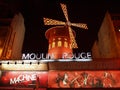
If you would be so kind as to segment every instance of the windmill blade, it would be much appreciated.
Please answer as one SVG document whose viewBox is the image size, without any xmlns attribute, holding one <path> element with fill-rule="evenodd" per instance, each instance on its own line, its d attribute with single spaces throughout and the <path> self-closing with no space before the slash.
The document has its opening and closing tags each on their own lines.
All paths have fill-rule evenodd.
<svg viewBox="0 0 120 90">
<path fill-rule="evenodd" d="M 74 48 L 78 48 L 75 38 L 72 31 L 72 28 L 68 26 L 69 33 L 71 42 L 71 47 Z"/>
<path fill-rule="evenodd" d="M 71 23 L 71 26 L 80 27 L 78 28 L 88 29 L 87 24 L 81 23 Z"/>
<path fill-rule="evenodd" d="M 68 16 L 67 8 L 65 4 L 60 3 L 62 9 L 67 22 L 69 21 Z"/>
<path fill-rule="evenodd" d="M 45 26 L 46 25 L 65 25 L 65 22 L 52 19 L 47 18 L 43 18 Z"/>
</svg>

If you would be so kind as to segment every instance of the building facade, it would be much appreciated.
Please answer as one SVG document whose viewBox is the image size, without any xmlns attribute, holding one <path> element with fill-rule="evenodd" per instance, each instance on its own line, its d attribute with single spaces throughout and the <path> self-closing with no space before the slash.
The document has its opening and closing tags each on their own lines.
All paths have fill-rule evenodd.
<svg viewBox="0 0 120 90">
<path fill-rule="evenodd" d="M 1 25 L 0 28 L 1 26 L 0 30 L 1 34 L 0 32 L 1 36 L 0 34 L 0 59 L 5 59 L 3 60 L 8 59 L 21 59 L 22 53 L 22 47 L 24 38 L 25 28 L 24 23 L 24 19 L 21 13 L 16 14 L 13 18 L 14 19 L 8 19 L 4 18 L 0 19 L 1 21 L 1 23 L 3 22 L 4 23 L 10 23 L 6 25 L 4 24 L 1 24 Z"/>
<path fill-rule="evenodd" d="M 95 41 L 93 46 L 92 49 L 92 57 L 95 58 L 120 58 L 120 46 L 119 39 L 120 35 L 119 37 L 120 33 L 118 28 L 120 25 L 120 23 L 117 22 L 120 22 L 120 20 L 116 19 L 118 20 L 112 19 L 116 17 L 114 16 L 113 16 L 108 12 L 106 12 L 105 16 L 102 23 L 97 36 L 98 36 L 98 40 Z"/>
</svg>

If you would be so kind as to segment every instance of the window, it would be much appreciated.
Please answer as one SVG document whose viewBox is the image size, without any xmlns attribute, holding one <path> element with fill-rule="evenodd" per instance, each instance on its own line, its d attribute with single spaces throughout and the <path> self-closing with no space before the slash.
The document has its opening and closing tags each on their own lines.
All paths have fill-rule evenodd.
<svg viewBox="0 0 120 90">
<path fill-rule="evenodd" d="M 58 40 L 61 40 L 61 38 L 58 38 Z"/>
<path fill-rule="evenodd" d="M 60 41 L 58 41 L 58 47 L 61 47 L 62 46 L 62 42 Z"/>
<path fill-rule="evenodd" d="M 2 54 L 2 48 L 0 48 L 0 58 Z"/>
<path fill-rule="evenodd" d="M 65 46 L 67 49 L 68 45 L 68 44 L 65 40 L 64 44 L 64 48 Z"/>
<path fill-rule="evenodd" d="M 52 42 L 52 48 L 56 47 L 55 46 L 55 42 Z"/>
<path fill-rule="evenodd" d="M 53 38 L 53 41 L 55 41 L 55 38 Z"/>
<path fill-rule="evenodd" d="M 67 41 L 67 38 L 65 38 L 63 39 Z"/>
</svg>

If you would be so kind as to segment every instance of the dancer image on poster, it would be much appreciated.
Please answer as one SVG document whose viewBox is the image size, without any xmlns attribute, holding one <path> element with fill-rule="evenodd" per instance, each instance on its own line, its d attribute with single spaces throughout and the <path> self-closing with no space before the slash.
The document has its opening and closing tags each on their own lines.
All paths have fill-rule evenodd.
<svg viewBox="0 0 120 90">
<path fill-rule="evenodd" d="M 81 76 L 80 75 L 76 77 L 72 80 L 71 80 L 70 84 L 69 84 L 71 88 L 74 88 L 75 86 L 75 81 L 79 88 L 81 86 L 77 79 Z"/>
<path fill-rule="evenodd" d="M 87 86 L 88 76 L 89 76 L 88 73 L 84 72 L 82 73 L 81 74 L 84 79 L 83 82 L 84 86 Z"/>
<path fill-rule="evenodd" d="M 105 70 L 103 77 L 103 86 L 106 87 L 113 87 L 113 85 L 114 85 L 116 81 L 114 79 L 111 73 L 110 72 L 106 72 Z"/>
<path fill-rule="evenodd" d="M 63 81 L 63 85 L 67 85 L 68 79 L 68 74 L 66 72 L 64 75 Z"/>
<path fill-rule="evenodd" d="M 64 75 L 61 75 L 59 72 L 57 75 L 56 82 L 59 88 L 60 87 L 65 87 L 63 86 L 68 87 L 67 84 L 68 86 L 68 75 L 65 71 Z"/>
<path fill-rule="evenodd" d="M 63 76 L 59 75 L 61 74 L 59 72 L 56 79 L 56 84 L 57 82 L 59 89 L 61 86 L 60 85 L 60 81 L 63 81 Z"/>
</svg>

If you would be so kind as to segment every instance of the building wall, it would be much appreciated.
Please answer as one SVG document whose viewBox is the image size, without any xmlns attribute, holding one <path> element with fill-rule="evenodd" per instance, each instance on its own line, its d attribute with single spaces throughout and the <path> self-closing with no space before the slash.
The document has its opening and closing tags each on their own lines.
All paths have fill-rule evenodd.
<svg viewBox="0 0 120 90">
<path fill-rule="evenodd" d="M 17 13 L 19 14 L 15 14 L 15 16 L 11 20 L 9 24 L 10 25 L 5 26 L 9 28 L 3 29 L 3 31 L 6 31 L 4 36 L 1 36 L 0 38 L 2 41 L 2 45 L 3 45 L 1 49 L 2 50 L 0 59 L 4 59 L 2 60 L 9 59 L 21 59 L 22 55 L 22 48 L 24 37 L 25 32 L 24 19 L 21 13 Z M 7 23 L 9 21 L 5 21 L 8 19 L 7 18 L 3 18 L 3 21 Z M 4 38 L 4 42 L 3 40 L 2 38 Z M 4 32 L 0 32 L 3 33 L 4 35 Z"/>
<path fill-rule="evenodd" d="M 21 59 L 22 53 L 22 49 L 24 37 L 25 32 L 24 19 L 21 13 L 17 14 L 16 14 L 13 19 L 11 24 L 11 28 L 13 31 L 12 35 L 14 39 L 13 41 L 12 52 L 11 59 Z"/>
<path fill-rule="evenodd" d="M 114 26 L 110 15 L 108 12 L 105 14 L 105 16 L 101 25 L 100 29 L 98 33 L 98 40 L 96 40 L 92 48 L 92 57 L 95 58 L 119 58 L 120 56 L 120 46 L 118 41 L 117 40 L 117 39 Z"/>
</svg>

